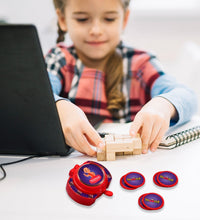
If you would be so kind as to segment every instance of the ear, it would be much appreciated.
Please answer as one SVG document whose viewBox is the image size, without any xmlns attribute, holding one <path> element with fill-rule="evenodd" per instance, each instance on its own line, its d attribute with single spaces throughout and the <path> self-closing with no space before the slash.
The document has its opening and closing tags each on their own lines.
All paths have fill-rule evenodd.
<svg viewBox="0 0 200 220">
<path fill-rule="evenodd" d="M 66 20 L 64 14 L 59 10 L 61 9 L 56 9 L 57 16 L 58 18 L 58 22 L 60 27 L 62 31 L 67 32 L 67 25 Z"/>
<path fill-rule="evenodd" d="M 127 9 L 124 15 L 123 27 L 123 31 L 127 25 L 129 17 L 130 11 L 131 10 Z"/>
</svg>

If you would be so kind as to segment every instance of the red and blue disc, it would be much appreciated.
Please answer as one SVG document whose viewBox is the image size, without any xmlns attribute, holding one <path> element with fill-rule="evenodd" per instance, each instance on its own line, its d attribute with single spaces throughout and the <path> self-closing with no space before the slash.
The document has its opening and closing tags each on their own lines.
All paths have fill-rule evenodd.
<svg viewBox="0 0 200 220">
<path fill-rule="evenodd" d="M 156 210 L 161 209 L 164 205 L 164 201 L 163 197 L 158 194 L 154 193 L 149 193 L 145 195 L 142 198 L 142 204 L 147 208 L 145 209 L 152 210 Z"/>
<path fill-rule="evenodd" d="M 138 200 L 138 203 L 140 207 L 146 210 L 148 210 L 144 205 L 142 201 L 144 196 L 148 194 L 144 194 L 140 196 Z"/>
<path fill-rule="evenodd" d="M 81 191 L 87 194 L 98 194 L 100 195 L 105 192 L 105 191 L 109 184 L 108 179 L 108 177 L 105 171 L 101 165 L 97 163 L 95 163 L 88 161 L 89 162 L 85 163 L 80 166 L 76 167 L 72 174 L 73 181 L 76 187 Z"/>
<path fill-rule="evenodd" d="M 122 176 L 120 180 L 120 184 L 123 188 L 128 190 L 132 190 L 136 189 L 136 188 L 128 186 L 125 182 L 124 179 L 125 176 Z"/>
<path fill-rule="evenodd" d="M 136 172 L 130 172 L 124 176 L 124 181 L 126 184 L 127 185 L 130 187 L 135 188 L 142 187 L 140 186 L 144 185 L 145 181 L 145 177 L 140 173 Z"/>
<path fill-rule="evenodd" d="M 157 180 L 157 176 L 158 176 L 160 172 L 156 172 L 158 173 L 155 173 L 153 177 L 153 181 L 157 186 L 161 186 Z"/>
<path fill-rule="evenodd" d="M 163 172 L 159 172 L 156 177 L 157 181 L 160 186 L 167 187 L 172 187 L 176 185 L 177 185 L 178 181 L 178 178 L 176 174 L 170 171 L 161 171 Z"/>
<path fill-rule="evenodd" d="M 79 178 L 82 183 L 89 186 L 97 186 L 101 184 L 103 182 L 104 178 L 104 174 L 101 168 L 95 164 L 89 164 L 89 163 L 80 167 L 78 173 Z"/>
<path fill-rule="evenodd" d="M 93 161 L 88 161 L 83 164 L 89 163 L 92 164 L 95 164 L 103 168 L 107 176 L 108 180 L 108 186 L 106 187 L 108 187 L 112 179 L 112 176 L 108 169 L 104 166 L 103 165 Z"/>
</svg>

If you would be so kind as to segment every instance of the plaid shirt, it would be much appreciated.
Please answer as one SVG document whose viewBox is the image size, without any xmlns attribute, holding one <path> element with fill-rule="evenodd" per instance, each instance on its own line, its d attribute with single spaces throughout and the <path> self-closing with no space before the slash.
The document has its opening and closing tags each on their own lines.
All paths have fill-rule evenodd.
<svg viewBox="0 0 200 220">
<path fill-rule="evenodd" d="M 144 51 L 134 49 L 126 46 L 121 43 L 118 47 L 123 59 L 123 68 L 124 72 L 122 90 L 126 100 L 124 109 L 119 111 L 120 119 L 113 118 L 107 108 L 107 98 L 105 92 L 105 73 L 96 69 L 93 69 L 85 67 L 77 55 L 74 46 L 67 47 L 61 43 L 54 48 L 50 50 L 46 57 L 47 69 L 49 73 L 57 77 L 61 81 L 62 88 L 59 95 L 68 99 L 79 107 L 88 115 L 97 115 L 105 118 L 104 122 L 110 122 L 114 121 L 123 122 L 129 122 L 133 120 L 136 114 L 142 107 L 146 103 L 151 99 L 151 90 L 154 83 L 161 75 L 164 75 L 159 63 L 155 56 Z"/>
</svg>

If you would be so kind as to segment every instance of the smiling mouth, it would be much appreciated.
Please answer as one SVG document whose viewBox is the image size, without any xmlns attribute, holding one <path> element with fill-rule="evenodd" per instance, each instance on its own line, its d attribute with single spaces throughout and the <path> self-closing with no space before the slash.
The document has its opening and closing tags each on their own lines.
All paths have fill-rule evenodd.
<svg viewBox="0 0 200 220">
<path fill-rule="evenodd" d="M 108 41 L 87 41 L 86 43 L 93 46 L 99 46 L 106 43 Z"/>
</svg>

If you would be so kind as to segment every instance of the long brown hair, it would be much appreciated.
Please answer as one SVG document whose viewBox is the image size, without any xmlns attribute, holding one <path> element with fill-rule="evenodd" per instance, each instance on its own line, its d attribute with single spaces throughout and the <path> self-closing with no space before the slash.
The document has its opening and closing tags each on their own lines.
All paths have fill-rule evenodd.
<svg viewBox="0 0 200 220">
<path fill-rule="evenodd" d="M 106 94 L 108 102 L 107 108 L 111 113 L 114 118 L 118 118 L 119 117 L 118 112 L 118 110 L 123 109 L 125 105 L 125 99 L 122 91 L 123 75 L 123 64 L 121 54 L 119 54 L 116 49 L 110 56 L 107 62 L 105 67 L 106 77 Z M 53 1 L 55 8 L 60 10 L 63 14 L 64 16 L 64 10 L 66 6 L 67 2 L 67 0 L 53 0 Z M 57 43 L 64 41 L 66 32 L 62 30 L 58 23 L 58 34 Z M 131 0 L 120 0 L 121 3 L 125 12 L 128 8 L 130 1 Z"/>
</svg>

